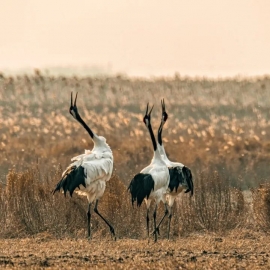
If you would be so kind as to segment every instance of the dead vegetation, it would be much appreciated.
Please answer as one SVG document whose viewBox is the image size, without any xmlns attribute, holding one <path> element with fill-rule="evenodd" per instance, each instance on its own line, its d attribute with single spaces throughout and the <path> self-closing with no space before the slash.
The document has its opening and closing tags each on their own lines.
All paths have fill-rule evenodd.
<svg viewBox="0 0 270 270">
<path fill-rule="evenodd" d="M 270 185 L 268 184 L 263 184 L 258 188 L 253 190 L 253 205 L 254 215 L 257 223 L 263 231 L 269 232 L 270 228 Z"/>
<path fill-rule="evenodd" d="M 59 192 L 53 196 L 51 192 L 52 188 L 60 177 L 60 168 L 46 175 L 41 175 L 38 166 L 21 173 L 10 171 L 7 176 L 6 186 L 1 191 L 1 198 L 4 198 L 1 204 L 1 209 L 3 213 L 0 232 L 3 236 L 12 237 L 31 235 L 43 232 L 48 232 L 56 237 L 71 236 L 85 236 L 87 200 L 75 194 L 71 198 Z M 217 172 L 213 174 L 201 175 L 196 180 L 197 191 L 192 199 L 188 194 L 184 194 L 177 202 L 174 210 L 173 223 L 173 235 L 177 236 L 193 232 L 204 231 L 213 232 L 231 230 L 242 224 L 244 214 L 244 202 L 242 193 L 238 189 L 230 187 L 227 179 L 219 176 Z M 100 211 L 114 223 L 118 238 L 146 238 L 145 219 L 145 205 L 140 208 L 132 207 L 131 200 L 126 187 L 118 176 L 114 175 L 109 182 L 105 193 L 100 204 Z M 107 227 L 94 215 L 92 226 L 94 231 L 105 236 L 109 235 Z M 159 219 L 162 215 L 164 210 L 161 204 L 159 211 Z M 164 224 L 164 236 L 166 229 Z"/>
<path fill-rule="evenodd" d="M 79 109 L 81 114 L 94 131 L 106 137 L 114 153 L 114 174 L 100 203 L 100 210 L 115 226 L 117 237 L 124 241 L 122 245 L 123 250 L 131 248 L 137 240 L 146 239 L 145 216 L 145 204 L 139 209 L 132 206 L 126 187 L 133 175 L 138 172 L 149 163 L 152 156 L 149 137 L 142 121 L 142 115 L 146 102 L 151 101 L 156 105 L 153 114 L 153 125 L 155 131 L 160 117 L 159 103 L 161 98 L 165 98 L 169 119 L 164 129 L 164 142 L 170 159 L 181 161 L 191 168 L 194 175 L 195 195 L 191 199 L 187 193 L 180 197 L 174 207 L 171 232 L 172 239 L 189 239 L 190 235 L 226 235 L 241 231 L 244 238 L 250 234 L 245 231 L 250 229 L 259 233 L 269 232 L 270 224 L 270 188 L 268 182 L 270 155 L 270 124 L 268 120 L 270 115 L 270 78 L 219 80 L 194 79 L 180 77 L 148 80 L 130 79 L 121 76 L 110 78 L 71 78 L 44 76 L 39 72 L 32 76 L 10 77 L 0 76 L 0 149 L 1 153 L 0 168 L 0 238 L 23 238 L 42 234 L 49 235 L 50 239 L 70 237 L 76 239 L 84 239 L 86 235 L 86 219 L 87 199 L 76 194 L 71 198 L 60 193 L 52 196 L 51 191 L 59 179 L 63 168 L 69 164 L 71 158 L 92 147 L 91 142 L 87 135 L 68 113 L 70 91 L 79 91 Z M 93 241 L 109 240 L 108 228 L 93 214 L 92 225 Z M 210 251 L 203 253 L 204 248 L 198 249 L 193 257 L 191 247 L 187 257 L 188 263 L 182 266 L 195 267 L 199 257 L 206 262 Z M 161 229 L 160 241 L 166 237 L 166 220 Z M 252 188 L 252 197 L 245 198 L 242 193 Z M 52 257 L 47 261 L 42 257 L 40 264 L 51 264 Z M 159 219 L 162 215 L 164 210 L 161 204 L 158 210 Z M 241 255 L 251 260 L 252 254 L 246 252 Z M 214 239 L 209 242 L 209 246 L 218 246 Z M 110 266 L 117 268 L 121 262 L 117 261 Z M 215 262 L 220 259 L 218 254 L 212 256 Z M 157 257 L 168 256 L 157 251 Z M 224 256 L 230 257 L 229 251 L 223 251 Z M 88 262 L 92 260 L 88 257 L 79 259 Z M 156 261 L 151 262 L 144 260 L 145 265 L 150 265 Z M 78 255 L 74 254 L 68 260 L 73 259 Z M 18 260 L 10 259 L 15 265 Z M 96 263 L 103 266 L 102 262 Z"/>
<path fill-rule="evenodd" d="M 188 237 L 183 237 L 174 241 L 161 240 L 156 244 L 150 243 L 146 240 L 127 239 L 123 239 L 119 241 L 107 241 L 103 238 L 95 239 L 90 242 L 85 239 L 70 238 L 66 239 L 56 240 L 49 233 L 42 233 L 35 236 L 35 238 L 13 239 L 0 239 L 0 267 L 5 267 L 5 269 L 29 268 L 34 269 L 87 269 L 91 268 L 106 269 L 136 269 L 140 268 L 153 269 L 265 269 L 269 269 L 269 241 L 265 241 L 265 237 L 257 232 L 236 231 L 225 235 L 215 234 L 213 235 L 209 234 L 205 235 L 193 234 Z"/>
</svg>

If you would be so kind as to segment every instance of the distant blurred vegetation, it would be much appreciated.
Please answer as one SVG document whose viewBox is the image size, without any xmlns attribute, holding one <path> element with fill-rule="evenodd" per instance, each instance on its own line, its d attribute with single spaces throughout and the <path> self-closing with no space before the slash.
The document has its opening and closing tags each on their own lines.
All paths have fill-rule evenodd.
<svg viewBox="0 0 270 270">
<path fill-rule="evenodd" d="M 33 76 L 6 77 L 3 73 L 0 77 L 0 149 L 1 153 L 0 168 L 0 178 L 3 183 L 9 169 L 24 170 L 36 164 L 40 165 L 41 170 L 46 171 L 51 168 L 55 168 L 60 164 L 64 167 L 69 164 L 70 158 L 92 147 L 92 143 L 86 132 L 69 114 L 70 92 L 79 92 L 78 101 L 78 108 L 85 121 L 97 134 L 105 136 L 114 153 L 115 163 L 115 171 L 125 184 L 152 159 L 152 148 L 148 133 L 142 121 L 147 101 L 155 105 L 153 112 L 153 128 L 156 133 L 161 116 L 160 99 L 164 97 L 169 117 L 164 129 L 165 146 L 171 160 L 180 161 L 192 169 L 195 175 L 207 169 L 215 170 L 228 176 L 231 183 L 235 186 L 243 188 L 255 187 L 260 183 L 267 181 L 270 170 L 270 127 L 269 119 L 270 110 L 270 77 L 246 79 L 240 78 L 216 80 L 187 78 L 177 75 L 172 78 L 158 78 L 150 80 L 132 79 L 120 75 L 116 77 L 90 77 L 82 78 L 45 76 L 37 70 Z"/>
<path fill-rule="evenodd" d="M 91 149 L 93 145 L 87 133 L 69 114 L 70 92 L 79 92 L 77 104 L 80 114 L 93 131 L 106 138 L 113 151 L 114 157 L 114 176 L 109 183 L 101 204 L 101 209 L 118 224 L 116 228 L 123 236 L 137 237 L 145 232 L 144 210 L 132 209 L 126 187 L 133 176 L 150 163 L 153 151 L 149 135 L 142 121 L 147 102 L 155 105 L 152 118 L 153 128 L 156 133 L 160 121 L 161 113 L 160 100 L 164 97 L 169 118 L 163 131 L 166 150 L 171 160 L 181 162 L 190 167 L 194 175 L 195 195 L 192 201 L 188 200 L 188 196 L 184 195 L 174 209 L 180 214 L 174 216 L 173 230 L 176 235 L 195 230 L 221 230 L 234 228 L 246 222 L 244 197 L 240 191 L 253 187 L 255 216 L 262 227 L 269 228 L 269 190 L 267 184 L 259 185 L 269 181 L 270 165 L 270 77 L 222 79 L 216 80 L 182 77 L 178 75 L 172 78 L 132 79 L 121 75 L 113 77 L 57 77 L 46 75 L 37 70 L 34 75 L 10 77 L 0 73 L 0 149 L 1 153 L 0 166 L 0 207 L 2 227 L 0 233 L 11 236 L 18 233 L 34 233 L 45 230 L 59 233 L 78 233 L 79 229 L 85 230 L 86 216 L 86 200 L 75 195 L 73 199 L 64 199 L 62 194 L 53 196 L 49 193 L 60 178 L 61 172 L 69 163 L 72 157 L 84 152 L 84 149 Z M 100 224 L 96 219 L 96 227 Z"/>
</svg>

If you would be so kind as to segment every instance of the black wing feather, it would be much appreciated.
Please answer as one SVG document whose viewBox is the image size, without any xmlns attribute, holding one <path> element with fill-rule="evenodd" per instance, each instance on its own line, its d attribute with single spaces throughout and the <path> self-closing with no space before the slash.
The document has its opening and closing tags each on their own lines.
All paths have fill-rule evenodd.
<svg viewBox="0 0 270 270">
<path fill-rule="evenodd" d="M 151 175 L 149 174 L 144 174 L 140 173 L 136 175 L 135 175 L 133 179 L 132 179 L 128 188 L 129 192 L 130 191 L 132 199 L 132 206 L 136 200 L 137 202 L 137 206 L 140 206 L 145 198 L 147 198 L 148 199 L 152 190 L 154 190 L 154 186 L 155 184 L 153 179 Z"/>
<path fill-rule="evenodd" d="M 180 185 L 182 186 L 186 186 L 187 188 L 188 189 L 184 192 L 186 193 L 191 192 L 191 197 L 193 194 L 193 179 L 191 171 L 188 167 L 185 166 L 181 168 L 180 166 L 176 167 L 169 168 L 170 177 L 169 188 L 171 192 L 175 189 L 177 193 L 177 190 Z"/>
<path fill-rule="evenodd" d="M 84 168 L 81 166 L 78 167 L 74 166 L 69 169 L 58 183 L 55 188 L 53 192 L 53 195 L 56 191 L 60 191 L 62 188 L 66 197 L 66 192 L 69 191 L 71 198 L 75 189 L 81 185 L 82 185 L 85 187 L 86 187 L 85 180 L 86 176 L 84 172 Z"/>
<path fill-rule="evenodd" d="M 194 191 L 193 178 L 192 173 L 190 169 L 188 167 L 184 166 L 182 169 L 182 171 L 184 175 L 188 188 L 185 192 L 186 193 L 191 192 L 191 196 L 193 196 Z"/>
<path fill-rule="evenodd" d="M 175 189 L 177 193 L 177 190 L 180 184 L 183 185 L 184 183 L 184 179 L 181 168 L 179 167 L 171 167 L 173 168 L 169 168 L 170 180 L 169 184 L 169 188 L 171 192 Z"/>
</svg>

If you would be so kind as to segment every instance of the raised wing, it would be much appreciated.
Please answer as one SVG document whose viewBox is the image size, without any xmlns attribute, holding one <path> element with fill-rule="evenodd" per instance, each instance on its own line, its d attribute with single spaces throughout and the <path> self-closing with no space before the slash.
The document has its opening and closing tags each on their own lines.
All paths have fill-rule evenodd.
<svg viewBox="0 0 270 270">
<path fill-rule="evenodd" d="M 193 177 L 191 171 L 188 167 L 184 166 L 182 169 L 184 176 L 188 186 L 188 189 L 184 192 L 186 193 L 191 192 L 191 196 L 192 196 L 194 192 Z"/>
<path fill-rule="evenodd" d="M 171 192 L 175 189 L 176 193 L 179 186 L 183 186 L 183 187 L 187 188 L 185 192 L 186 193 L 191 192 L 191 197 L 193 194 L 193 183 L 192 174 L 190 170 L 190 169 L 185 166 L 183 167 L 178 167 L 180 166 L 177 167 L 169 168 L 170 177 L 169 188 Z"/>
<path fill-rule="evenodd" d="M 112 173 L 113 167 L 113 160 L 109 158 L 100 158 L 102 159 L 89 160 L 83 163 L 82 165 L 85 169 L 86 179 L 86 184 L 88 185 L 96 180 L 101 179 L 105 180 L 103 181 L 108 181 L 110 178 Z"/>
<path fill-rule="evenodd" d="M 92 152 L 89 150 L 85 150 L 85 153 L 72 158 L 71 161 L 76 161 L 86 158 L 88 155 L 90 157 Z"/>
<path fill-rule="evenodd" d="M 178 167 L 172 167 L 174 168 L 169 168 L 170 177 L 169 188 L 171 192 L 173 192 L 175 188 L 176 193 L 180 184 L 182 186 L 186 184 L 185 181 L 184 176 L 182 172 L 182 168 Z"/>
<path fill-rule="evenodd" d="M 60 191 L 62 187 L 64 194 L 66 197 L 66 192 L 69 191 L 71 198 L 75 189 L 81 185 L 82 185 L 85 187 L 86 187 L 85 180 L 86 177 L 84 172 L 84 168 L 81 166 L 78 167 L 74 166 L 69 166 L 67 170 L 64 173 L 61 180 L 58 183 L 55 188 L 53 192 L 53 195 L 56 191 Z"/>
<path fill-rule="evenodd" d="M 85 188 L 93 182 L 100 179 L 107 181 L 110 179 L 112 173 L 113 167 L 113 161 L 112 154 L 108 153 L 104 153 L 104 155 L 90 152 L 90 154 L 84 154 L 74 158 L 74 162 L 63 172 L 62 177 L 58 184 L 56 186 L 53 192 L 54 193 L 61 190 L 61 187 L 64 191 L 65 196 L 68 190 L 71 196 L 76 188 L 80 188 L 80 185 L 84 186 Z"/>
</svg>

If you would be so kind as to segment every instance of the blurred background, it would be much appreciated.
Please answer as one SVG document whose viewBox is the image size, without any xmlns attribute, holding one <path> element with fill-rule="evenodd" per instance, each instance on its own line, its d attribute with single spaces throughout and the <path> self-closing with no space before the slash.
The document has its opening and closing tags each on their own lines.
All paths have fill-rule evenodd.
<svg viewBox="0 0 270 270">
<path fill-rule="evenodd" d="M 105 137 L 113 152 L 114 158 L 114 171 L 100 205 L 103 214 L 116 224 L 119 236 L 141 238 L 145 233 L 145 212 L 132 207 L 127 187 L 134 176 L 150 163 L 153 153 L 150 137 L 142 121 L 147 102 L 155 105 L 152 115 L 152 124 L 155 135 L 160 124 L 161 112 L 160 100 L 164 97 L 169 117 L 163 132 L 163 140 L 168 157 L 173 161 L 181 162 L 190 168 L 194 175 L 195 196 L 190 200 L 189 194 L 182 194 L 176 203 L 173 230 L 175 235 L 182 235 L 189 232 L 230 230 L 241 226 L 255 230 L 260 226 L 265 230 L 270 228 L 270 120 L 270 2 L 265 0 L 252 1 L 246 0 L 163 1 L 159 0 L 138 1 L 46 0 L 6 1 L 0 0 L 0 223 L 0 236 L 15 237 L 46 231 L 57 235 L 76 235 L 84 238 L 86 225 L 86 200 L 75 194 L 72 198 L 63 199 L 63 194 L 52 196 L 51 191 L 61 177 L 62 172 L 73 158 L 94 146 L 86 131 L 69 115 L 70 95 L 71 91 L 79 93 L 77 104 L 81 116 L 94 132 Z M 93 226 L 101 236 L 109 234 L 105 225 L 94 217 Z"/>
<path fill-rule="evenodd" d="M 182 75 L 220 77 L 240 75 L 246 76 L 255 75 L 263 75 L 270 72 L 270 22 L 269 18 L 270 4 L 268 0 L 240 0 L 236 1 L 208 0 L 199 3 L 195 0 L 186 1 L 174 0 L 168 2 L 163 0 L 133 1 L 117 0 L 113 1 L 75 0 L 66 1 L 62 0 L 27 0 L 22 2 L 14 0 L 6 1 L 0 0 L 0 31 L 1 35 L 0 48 L 1 56 L 0 69 L 6 73 L 17 72 L 32 72 L 33 68 L 46 69 L 51 73 L 56 74 L 69 75 L 74 73 L 83 75 L 123 73 L 132 76 L 172 76 L 176 71 Z"/>
</svg>

